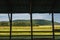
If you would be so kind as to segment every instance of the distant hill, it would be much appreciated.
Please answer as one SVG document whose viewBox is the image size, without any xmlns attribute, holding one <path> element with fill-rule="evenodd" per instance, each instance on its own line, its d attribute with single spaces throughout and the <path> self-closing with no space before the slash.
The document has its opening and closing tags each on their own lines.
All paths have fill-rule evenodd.
<svg viewBox="0 0 60 40">
<path fill-rule="evenodd" d="M 51 25 L 53 23 L 51 21 L 40 19 L 41 20 L 37 19 L 32 20 L 33 22 L 33 26 L 45 25 Z M 13 20 L 12 22 L 13 26 L 30 26 L 30 20 Z M 0 22 L 0 26 L 9 26 L 9 22 Z M 60 23 L 56 22 L 55 23 L 54 21 L 55 25 L 60 25 Z"/>
<path fill-rule="evenodd" d="M 51 25 L 53 23 L 51 21 L 40 19 L 41 20 L 37 19 L 34 19 L 33 21 L 32 19 L 34 27 L 35 25 L 39 26 L 37 25 Z M 18 24 L 21 23 L 26 25 L 30 25 L 30 20 L 13 20 L 13 22 L 17 24 L 16 22 L 18 22 Z M 55 25 L 59 25 L 60 23 L 56 22 L 55 21 Z"/>
</svg>

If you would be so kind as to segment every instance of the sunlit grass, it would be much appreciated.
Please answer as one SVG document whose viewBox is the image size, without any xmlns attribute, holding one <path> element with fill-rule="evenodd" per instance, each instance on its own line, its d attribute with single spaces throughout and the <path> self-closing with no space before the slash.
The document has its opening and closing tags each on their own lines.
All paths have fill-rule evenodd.
<svg viewBox="0 0 60 40">
<path fill-rule="evenodd" d="M 52 32 L 51 31 L 52 31 L 52 26 L 50 25 L 48 26 L 46 25 L 46 26 L 33 26 L 33 31 L 37 31 L 37 32 L 33 32 L 33 35 L 52 35 Z M 12 26 L 12 35 L 31 35 L 31 32 L 30 31 L 31 31 L 31 27 L 28 26 Z M 0 26 L 0 31 L 2 31 L 2 32 L 0 32 L 0 35 L 9 35 L 10 33 L 6 31 L 10 31 L 10 27 L 9 26 Z M 60 25 L 55 25 L 54 29 L 60 29 Z M 60 35 L 60 32 L 55 32 L 55 35 Z M 50 31 L 50 32 L 38 32 L 38 31 Z M 14 33 L 13 31 L 20 31 L 18 33 L 17 32 Z M 23 32 L 23 31 L 27 31 L 27 32 Z M 3 32 L 4 30 L 6 33 Z M 20 32 L 21 31 L 21 32 Z"/>
</svg>

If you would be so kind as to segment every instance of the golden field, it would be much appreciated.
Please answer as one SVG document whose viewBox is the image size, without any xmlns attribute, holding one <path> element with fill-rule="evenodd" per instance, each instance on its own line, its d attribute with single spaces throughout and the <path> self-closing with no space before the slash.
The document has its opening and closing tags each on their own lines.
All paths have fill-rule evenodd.
<svg viewBox="0 0 60 40">
<path fill-rule="evenodd" d="M 48 25 L 44 26 L 33 26 L 33 35 L 52 35 L 52 26 L 50 25 L 46 26 Z M 31 27 L 27 26 L 12 26 L 12 35 L 31 35 Z M 9 34 L 10 28 L 9 26 L 0 26 L 0 35 L 9 35 L 10 33 Z M 60 29 L 60 25 L 55 25 L 54 29 Z M 55 32 L 55 35 L 60 35 L 60 32 Z M 48 31 L 49 31 L 49 32 L 48 33 Z"/>
</svg>

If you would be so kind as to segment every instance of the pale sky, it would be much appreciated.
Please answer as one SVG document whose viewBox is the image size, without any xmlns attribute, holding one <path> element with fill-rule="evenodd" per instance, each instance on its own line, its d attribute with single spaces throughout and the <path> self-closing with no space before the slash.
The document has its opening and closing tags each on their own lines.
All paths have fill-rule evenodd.
<svg viewBox="0 0 60 40">
<path fill-rule="evenodd" d="M 51 20 L 51 15 L 47 14 L 49 13 L 43 14 L 36 13 L 32 15 L 33 17 L 33 19 L 40 19 Z M 30 18 L 30 14 L 26 13 L 27 14 L 13 14 L 13 18 L 12 16 L 13 20 L 19 19 L 20 20 L 29 20 Z M 0 14 L 0 21 L 8 21 L 9 19 L 8 18 L 8 14 Z M 54 14 L 54 18 L 55 20 L 53 21 L 60 22 L 60 14 L 58 13 L 56 14 Z"/>
</svg>

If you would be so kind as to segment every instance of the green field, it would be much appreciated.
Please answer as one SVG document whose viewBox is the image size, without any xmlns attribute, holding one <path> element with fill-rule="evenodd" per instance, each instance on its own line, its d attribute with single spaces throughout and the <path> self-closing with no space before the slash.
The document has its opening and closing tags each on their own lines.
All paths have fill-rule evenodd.
<svg viewBox="0 0 60 40">
<path fill-rule="evenodd" d="M 33 35 L 52 35 L 52 26 L 33 26 Z M 12 26 L 12 35 L 31 35 L 31 27 L 27 26 L 26 27 L 24 26 Z M 0 26 L 0 32 L 1 30 L 0 35 L 9 35 L 10 27 L 6 26 L 2 26 L 4 27 Z M 53 29 L 60 29 L 60 25 L 55 25 L 55 28 Z M 60 32 L 55 32 L 55 35 L 60 35 Z M 26 32 L 25 33 L 25 31 L 26 31 Z M 48 31 L 49 31 L 49 32 L 48 33 Z"/>
<path fill-rule="evenodd" d="M 33 34 L 35 39 L 36 37 L 39 38 L 52 38 L 52 26 L 51 25 L 47 26 L 48 25 L 44 26 L 33 26 Z M 12 36 L 19 36 L 23 38 L 23 37 L 27 38 L 25 37 L 29 38 L 30 36 L 28 35 L 31 35 L 31 27 L 27 26 L 12 26 Z M 9 31 L 10 33 L 10 27 L 8 26 L 0 26 L 0 37 L 4 36 L 2 37 L 7 36 L 11 35 L 10 34 Z M 56 30 L 55 35 L 57 36 L 55 36 L 58 40 L 60 36 L 59 37 L 60 33 L 60 32 L 57 32 Z M 54 29 L 59 29 L 60 31 L 60 25 L 55 25 Z M 25 35 L 25 36 L 24 37 L 24 35 Z M 49 35 L 51 36 L 48 36 Z"/>
</svg>

